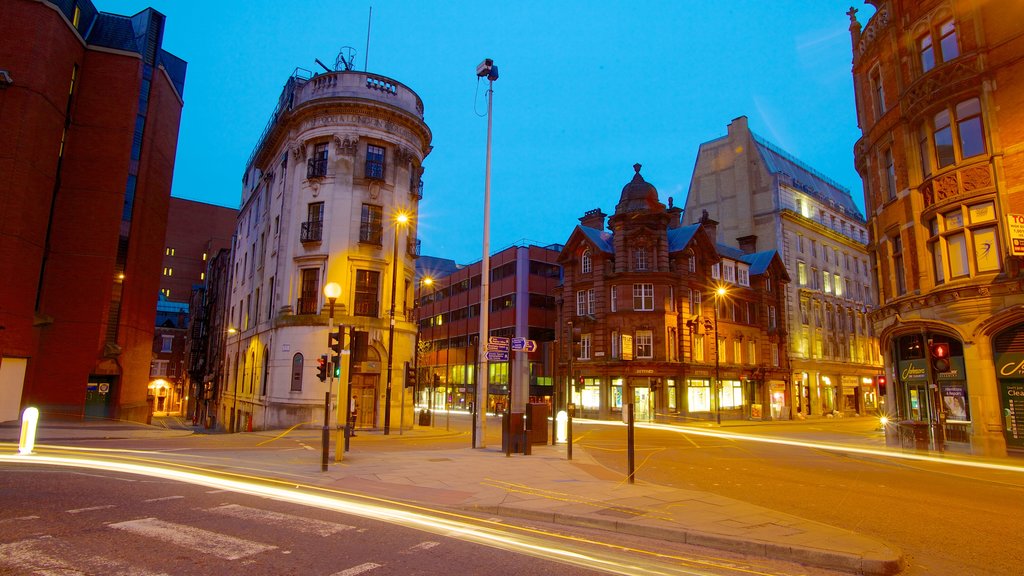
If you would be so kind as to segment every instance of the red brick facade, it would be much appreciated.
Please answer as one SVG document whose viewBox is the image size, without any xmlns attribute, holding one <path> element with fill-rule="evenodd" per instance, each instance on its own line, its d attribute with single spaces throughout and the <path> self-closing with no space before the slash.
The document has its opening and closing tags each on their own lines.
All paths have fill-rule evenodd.
<svg viewBox="0 0 1024 576">
<path fill-rule="evenodd" d="M 150 361 L 160 264 L 181 109 L 184 63 L 156 47 L 148 63 L 118 35 L 106 34 L 113 27 L 150 26 L 139 42 L 158 42 L 164 16 L 147 9 L 138 20 L 98 12 L 89 2 L 77 2 L 79 13 L 45 2 L 15 0 L 0 7 L 0 61 L 14 82 L 0 90 L 0 174 L 0 210 L 4 215 L 0 236 L 0 273 L 7 283 L 0 296 L 0 374 L 5 390 L 0 407 L 5 418 L 22 405 L 36 405 L 44 412 L 75 417 L 89 416 L 144 420 L 149 412 L 146 390 Z M 145 74 L 151 74 L 147 108 L 140 110 Z M 135 192 L 132 202 L 126 202 L 127 189 Z M 142 145 L 133 152 L 133 142 L 140 136 Z"/>
</svg>

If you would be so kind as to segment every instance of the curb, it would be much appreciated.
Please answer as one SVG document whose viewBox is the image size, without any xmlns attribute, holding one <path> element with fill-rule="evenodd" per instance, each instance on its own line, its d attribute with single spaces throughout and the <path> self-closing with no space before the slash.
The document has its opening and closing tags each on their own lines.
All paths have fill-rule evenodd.
<svg viewBox="0 0 1024 576">
<path fill-rule="evenodd" d="M 739 538 L 687 529 L 634 523 L 569 514 L 539 511 L 500 504 L 464 506 L 466 510 L 522 519 L 548 522 L 554 524 L 597 529 L 721 550 L 811 566 L 873 576 L 887 576 L 898 574 L 905 566 L 903 555 L 883 544 L 889 553 L 870 556 L 817 548 L 782 545 L 768 541 Z"/>
</svg>

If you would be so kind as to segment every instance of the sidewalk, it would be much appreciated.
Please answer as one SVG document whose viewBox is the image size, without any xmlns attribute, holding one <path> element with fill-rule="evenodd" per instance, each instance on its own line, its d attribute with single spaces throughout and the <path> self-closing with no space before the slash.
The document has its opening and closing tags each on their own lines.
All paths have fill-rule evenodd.
<svg viewBox="0 0 1024 576">
<path fill-rule="evenodd" d="M 230 435 L 251 437 L 267 449 L 237 455 L 237 466 L 258 466 L 268 475 L 284 478 L 301 476 L 306 483 L 394 499 L 472 512 L 601 529 L 862 574 L 895 574 L 903 563 L 899 551 L 873 538 L 705 492 L 677 489 L 642 482 L 632 485 L 594 461 L 581 449 L 574 450 L 573 461 L 566 460 L 565 446 L 534 446 L 532 455 L 506 457 L 499 445 L 481 449 L 422 449 L 425 442 L 455 435 L 469 439 L 465 432 L 447 432 L 442 428 L 417 428 L 389 435 L 360 431 L 341 464 L 331 463 L 327 472 L 319 472 L 319 430 L 295 430 L 282 437 L 279 430 Z M 193 434 L 191 422 L 166 417 L 155 419 L 156 427 L 129 423 L 44 423 L 37 434 L 39 444 L 58 443 L 62 440 L 170 438 Z M 20 427 L 0 423 L 0 441 L 17 443 Z M 217 436 L 198 437 L 208 451 Z M 296 442 L 309 449 L 296 453 Z"/>
</svg>

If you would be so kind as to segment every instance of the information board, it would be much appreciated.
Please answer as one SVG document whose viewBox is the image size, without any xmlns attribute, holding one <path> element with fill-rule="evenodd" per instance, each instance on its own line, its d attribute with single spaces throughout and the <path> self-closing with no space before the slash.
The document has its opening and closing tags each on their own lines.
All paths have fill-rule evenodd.
<svg viewBox="0 0 1024 576">
<path fill-rule="evenodd" d="M 1024 448 L 1024 382 L 1018 381 L 1004 381 L 1000 381 L 1003 415 L 1003 426 L 1007 447 Z"/>
</svg>

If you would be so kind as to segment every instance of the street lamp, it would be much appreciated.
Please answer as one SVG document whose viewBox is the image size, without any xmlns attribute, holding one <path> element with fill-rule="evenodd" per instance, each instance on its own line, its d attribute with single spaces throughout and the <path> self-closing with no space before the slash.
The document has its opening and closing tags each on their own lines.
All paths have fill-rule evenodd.
<svg viewBox="0 0 1024 576">
<path fill-rule="evenodd" d="M 714 296 L 715 300 L 714 313 L 714 327 L 715 339 L 714 343 L 715 349 L 715 375 L 714 390 L 716 418 L 717 424 L 721 425 L 721 404 L 720 363 L 721 348 L 719 341 L 718 314 L 721 298 L 727 294 L 727 289 L 720 285 L 715 291 Z"/>
<path fill-rule="evenodd" d="M 390 435 L 392 381 L 394 350 L 394 342 L 397 276 L 398 270 L 398 260 L 399 228 L 405 226 L 409 220 L 409 216 L 404 212 L 398 212 L 395 218 L 396 225 L 394 237 L 392 267 L 391 299 L 389 317 L 388 364 L 386 378 L 386 386 L 384 414 L 384 435 Z"/>
<path fill-rule="evenodd" d="M 422 285 L 433 286 L 433 279 L 426 275 L 417 285 L 416 298 L 414 304 L 414 310 L 417 311 L 414 315 L 417 324 L 416 329 L 414 356 L 414 370 L 418 383 L 420 378 L 419 369 L 419 361 L 420 351 L 419 347 L 420 327 L 421 318 L 418 311 L 420 302 L 420 289 Z M 432 400 L 434 391 L 433 386 L 429 386 L 425 383 L 423 388 L 429 388 L 428 397 L 428 404 L 427 409 L 431 427 L 433 422 Z"/>
<path fill-rule="evenodd" d="M 474 406 L 476 413 L 473 426 L 473 448 L 485 448 L 486 409 L 489 387 L 489 372 L 486 352 L 489 333 L 489 287 L 490 265 L 489 251 L 490 203 L 491 150 L 492 130 L 493 82 L 498 79 L 498 68 L 489 57 L 478 65 L 476 71 L 478 78 L 487 77 L 488 83 L 487 135 L 485 169 L 485 187 L 481 276 L 480 324 L 478 348 L 480 371 L 477 376 L 476 396 Z"/>
</svg>

